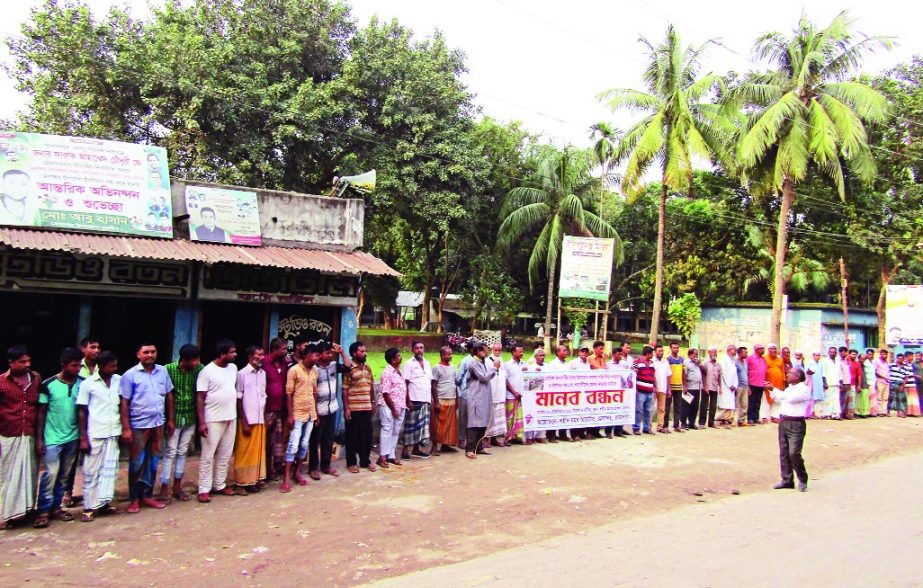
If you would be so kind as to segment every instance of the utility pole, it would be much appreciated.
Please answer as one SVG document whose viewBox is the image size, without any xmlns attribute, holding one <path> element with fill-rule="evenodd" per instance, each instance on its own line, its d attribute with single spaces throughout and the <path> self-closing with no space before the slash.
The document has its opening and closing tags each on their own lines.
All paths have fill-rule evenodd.
<svg viewBox="0 0 923 588">
<path fill-rule="evenodd" d="M 839 262 L 841 277 L 841 297 L 844 326 L 844 345 L 848 348 L 850 347 L 849 338 L 848 313 L 848 303 L 847 299 L 848 289 L 848 282 L 845 264 L 843 257 L 839 257 Z"/>
</svg>

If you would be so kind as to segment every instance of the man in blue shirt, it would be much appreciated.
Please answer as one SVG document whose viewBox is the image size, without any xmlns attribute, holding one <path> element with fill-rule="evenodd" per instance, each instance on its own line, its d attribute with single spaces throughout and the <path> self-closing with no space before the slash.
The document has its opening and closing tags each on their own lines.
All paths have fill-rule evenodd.
<svg viewBox="0 0 923 588">
<path fill-rule="evenodd" d="M 138 513 L 141 503 L 150 508 L 162 509 L 166 505 L 152 497 L 161 445 L 161 435 L 171 436 L 174 429 L 174 419 L 173 384 L 164 366 L 156 364 L 157 348 L 153 343 L 143 342 L 137 348 L 138 365 L 126 371 L 120 382 L 122 432 L 122 438 L 130 447 L 129 480 L 129 496 L 130 502 L 127 513 Z"/>
</svg>

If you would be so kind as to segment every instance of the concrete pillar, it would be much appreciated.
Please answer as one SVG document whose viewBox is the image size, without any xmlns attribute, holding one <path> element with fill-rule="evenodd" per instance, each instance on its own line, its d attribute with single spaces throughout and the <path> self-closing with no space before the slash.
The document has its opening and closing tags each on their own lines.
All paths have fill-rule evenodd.
<svg viewBox="0 0 923 588">
<path fill-rule="evenodd" d="M 172 355 L 174 361 L 178 359 L 180 347 L 188 343 L 199 345 L 199 316 L 198 307 L 196 303 L 192 301 L 181 301 L 176 303 L 174 329 L 174 333 Z"/>
</svg>

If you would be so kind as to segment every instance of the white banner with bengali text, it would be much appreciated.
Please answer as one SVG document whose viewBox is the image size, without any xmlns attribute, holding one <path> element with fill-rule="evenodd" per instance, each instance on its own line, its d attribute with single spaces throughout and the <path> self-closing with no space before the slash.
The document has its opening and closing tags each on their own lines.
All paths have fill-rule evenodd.
<svg viewBox="0 0 923 588">
<path fill-rule="evenodd" d="M 635 374 L 632 370 L 622 369 L 582 371 L 531 371 L 535 367 L 530 365 L 530 370 L 524 373 L 525 387 L 522 403 L 525 431 L 533 431 L 576 428 L 591 428 L 633 424 L 635 416 Z"/>
</svg>

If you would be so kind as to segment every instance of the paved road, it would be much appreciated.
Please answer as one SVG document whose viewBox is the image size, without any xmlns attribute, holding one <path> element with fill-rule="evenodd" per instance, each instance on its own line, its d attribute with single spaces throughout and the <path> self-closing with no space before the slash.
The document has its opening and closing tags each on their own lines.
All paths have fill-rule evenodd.
<svg viewBox="0 0 923 588">
<path fill-rule="evenodd" d="M 680 586 L 821 586 L 915 586 L 923 584 L 923 451 L 841 471 L 812 483 L 809 492 L 769 491 L 691 505 L 659 514 L 612 524 L 497 553 L 458 564 L 425 570 L 372 584 L 379 587 L 529 586 Z"/>
</svg>

